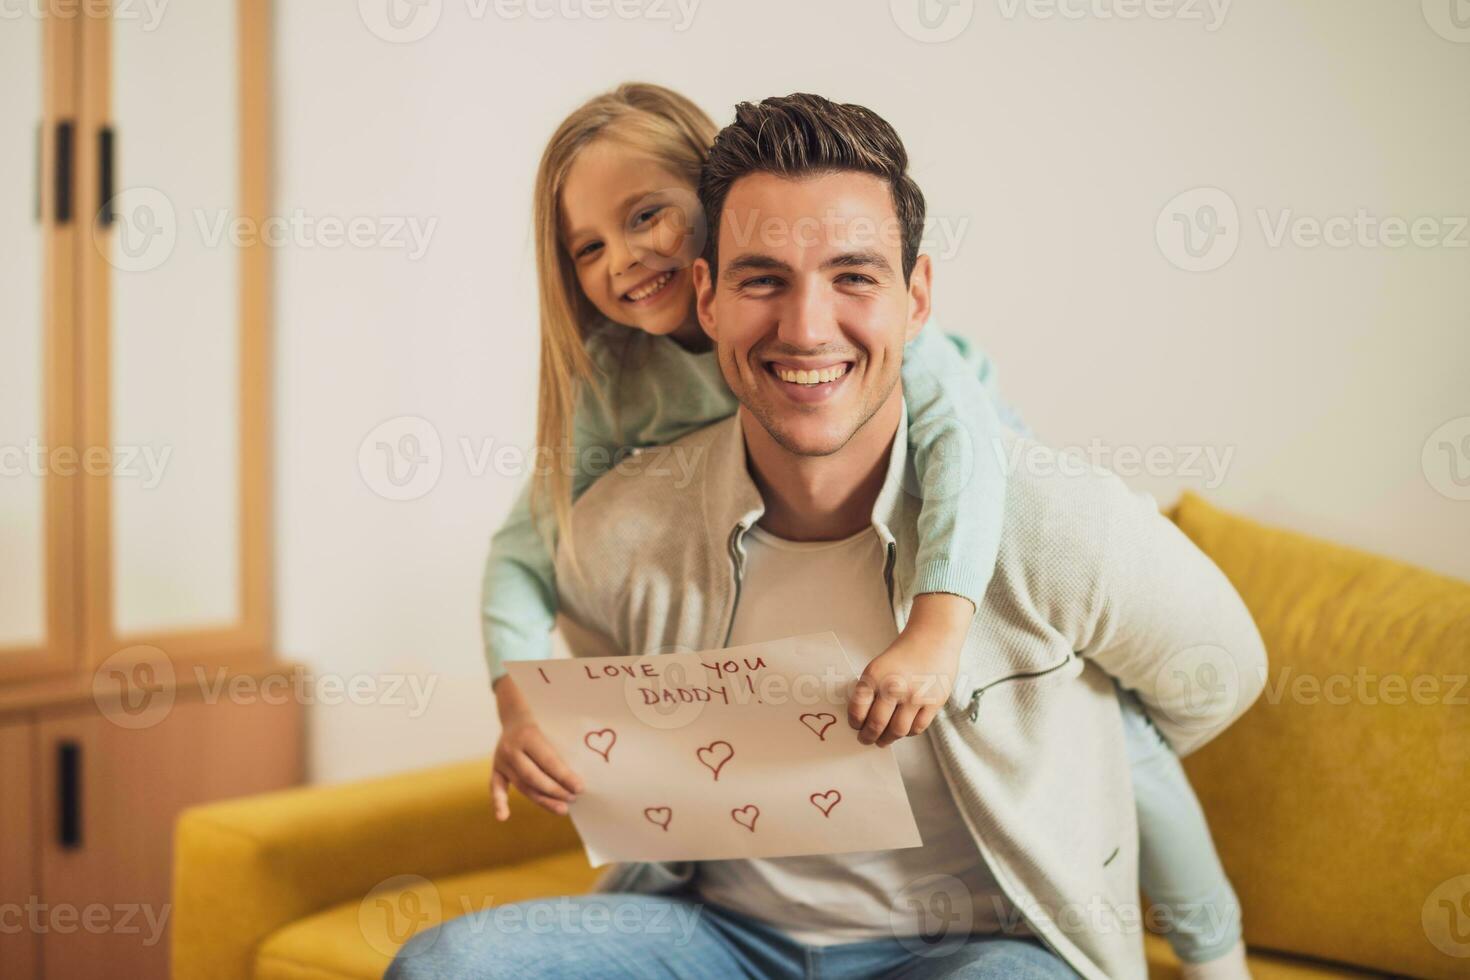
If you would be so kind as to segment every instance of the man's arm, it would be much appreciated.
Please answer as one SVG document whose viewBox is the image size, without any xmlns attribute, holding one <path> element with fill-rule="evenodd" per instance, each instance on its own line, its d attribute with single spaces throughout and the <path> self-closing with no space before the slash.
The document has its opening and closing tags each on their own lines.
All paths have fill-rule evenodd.
<svg viewBox="0 0 1470 980">
<path fill-rule="evenodd" d="M 1151 495 L 1131 491 L 1110 473 L 1096 484 L 1107 500 L 1098 545 L 1100 570 L 1090 633 L 1078 651 L 1136 693 L 1178 756 L 1184 757 L 1213 739 L 1249 708 L 1264 688 L 1267 662 L 1263 641 L 1242 599 L 1219 568 L 1162 513 Z"/>
</svg>

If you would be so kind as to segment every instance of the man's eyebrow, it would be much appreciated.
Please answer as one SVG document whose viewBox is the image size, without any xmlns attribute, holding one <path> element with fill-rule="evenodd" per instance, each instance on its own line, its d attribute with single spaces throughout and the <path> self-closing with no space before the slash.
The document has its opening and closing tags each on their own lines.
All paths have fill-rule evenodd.
<svg viewBox="0 0 1470 980">
<path fill-rule="evenodd" d="M 885 274 L 892 275 L 892 267 L 884 255 L 874 250 L 857 250 L 838 254 L 823 262 L 820 268 L 826 270 L 842 268 L 873 267 Z M 752 271 L 780 272 L 789 273 L 793 271 L 790 265 L 774 257 L 760 253 L 748 253 L 740 256 L 728 263 L 722 275 L 729 277 Z"/>
<path fill-rule="evenodd" d="M 824 262 L 820 268 L 827 269 L 871 266 L 886 274 L 892 275 L 892 266 L 884 255 L 874 250 L 858 250 L 837 255 Z"/>
<path fill-rule="evenodd" d="M 793 271 L 792 267 L 787 263 L 774 257 L 761 253 L 745 253 L 735 258 L 725 265 L 722 277 L 731 278 L 739 274 L 752 271 L 779 272 L 789 273 Z"/>
</svg>

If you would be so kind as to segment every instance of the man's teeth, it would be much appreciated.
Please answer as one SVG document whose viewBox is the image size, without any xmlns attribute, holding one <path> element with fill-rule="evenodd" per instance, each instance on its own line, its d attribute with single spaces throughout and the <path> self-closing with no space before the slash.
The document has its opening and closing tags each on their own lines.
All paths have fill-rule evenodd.
<svg viewBox="0 0 1470 980">
<path fill-rule="evenodd" d="M 831 367 L 815 370 L 793 370 L 777 366 L 774 370 L 780 379 L 787 382 L 806 385 L 810 385 L 834 381 L 843 376 L 849 370 L 846 363 Z"/>
<path fill-rule="evenodd" d="M 625 294 L 625 298 L 635 302 L 651 296 L 660 291 L 673 277 L 673 271 L 667 271 L 649 283 Z"/>
</svg>

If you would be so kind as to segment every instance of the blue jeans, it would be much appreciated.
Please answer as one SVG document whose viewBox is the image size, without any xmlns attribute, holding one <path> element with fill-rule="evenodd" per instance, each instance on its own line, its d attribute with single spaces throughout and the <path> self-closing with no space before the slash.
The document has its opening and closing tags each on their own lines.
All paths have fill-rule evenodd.
<svg viewBox="0 0 1470 980">
<path fill-rule="evenodd" d="M 416 935 L 399 951 L 384 980 L 481 980 L 487 978 L 687 978 L 694 980 L 709 978 L 866 978 L 1006 980 L 1049 980 L 1078 976 L 1061 960 L 1033 938 L 1014 936 L 966 936 L 928 948 L 917 937 L 887 938 L 822 947 L 798 944 L 773 926 L 683 892 L 669 895 L 606 893 L 523 901 L 473 912 Z"/>
</svg>

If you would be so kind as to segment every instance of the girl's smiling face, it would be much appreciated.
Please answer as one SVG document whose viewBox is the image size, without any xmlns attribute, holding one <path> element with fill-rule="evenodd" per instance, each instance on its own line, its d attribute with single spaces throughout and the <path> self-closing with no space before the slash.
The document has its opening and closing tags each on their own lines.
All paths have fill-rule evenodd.
<svg viewBox="0 0 1470 980">
<path fill-rule="evenodd" d="M 615 322 L 657 335 L 668 335 L 691 347 L 707 343 L 694 312 L 691 266 L 702 247 L 703 226 L 693 185 L 649 158 L 614 141 L 601 138 L 582 149 L 568 172 L 560 200 L 564 247 L 573 264 L 583 293 L 600 312 Z"/>
</svg>

